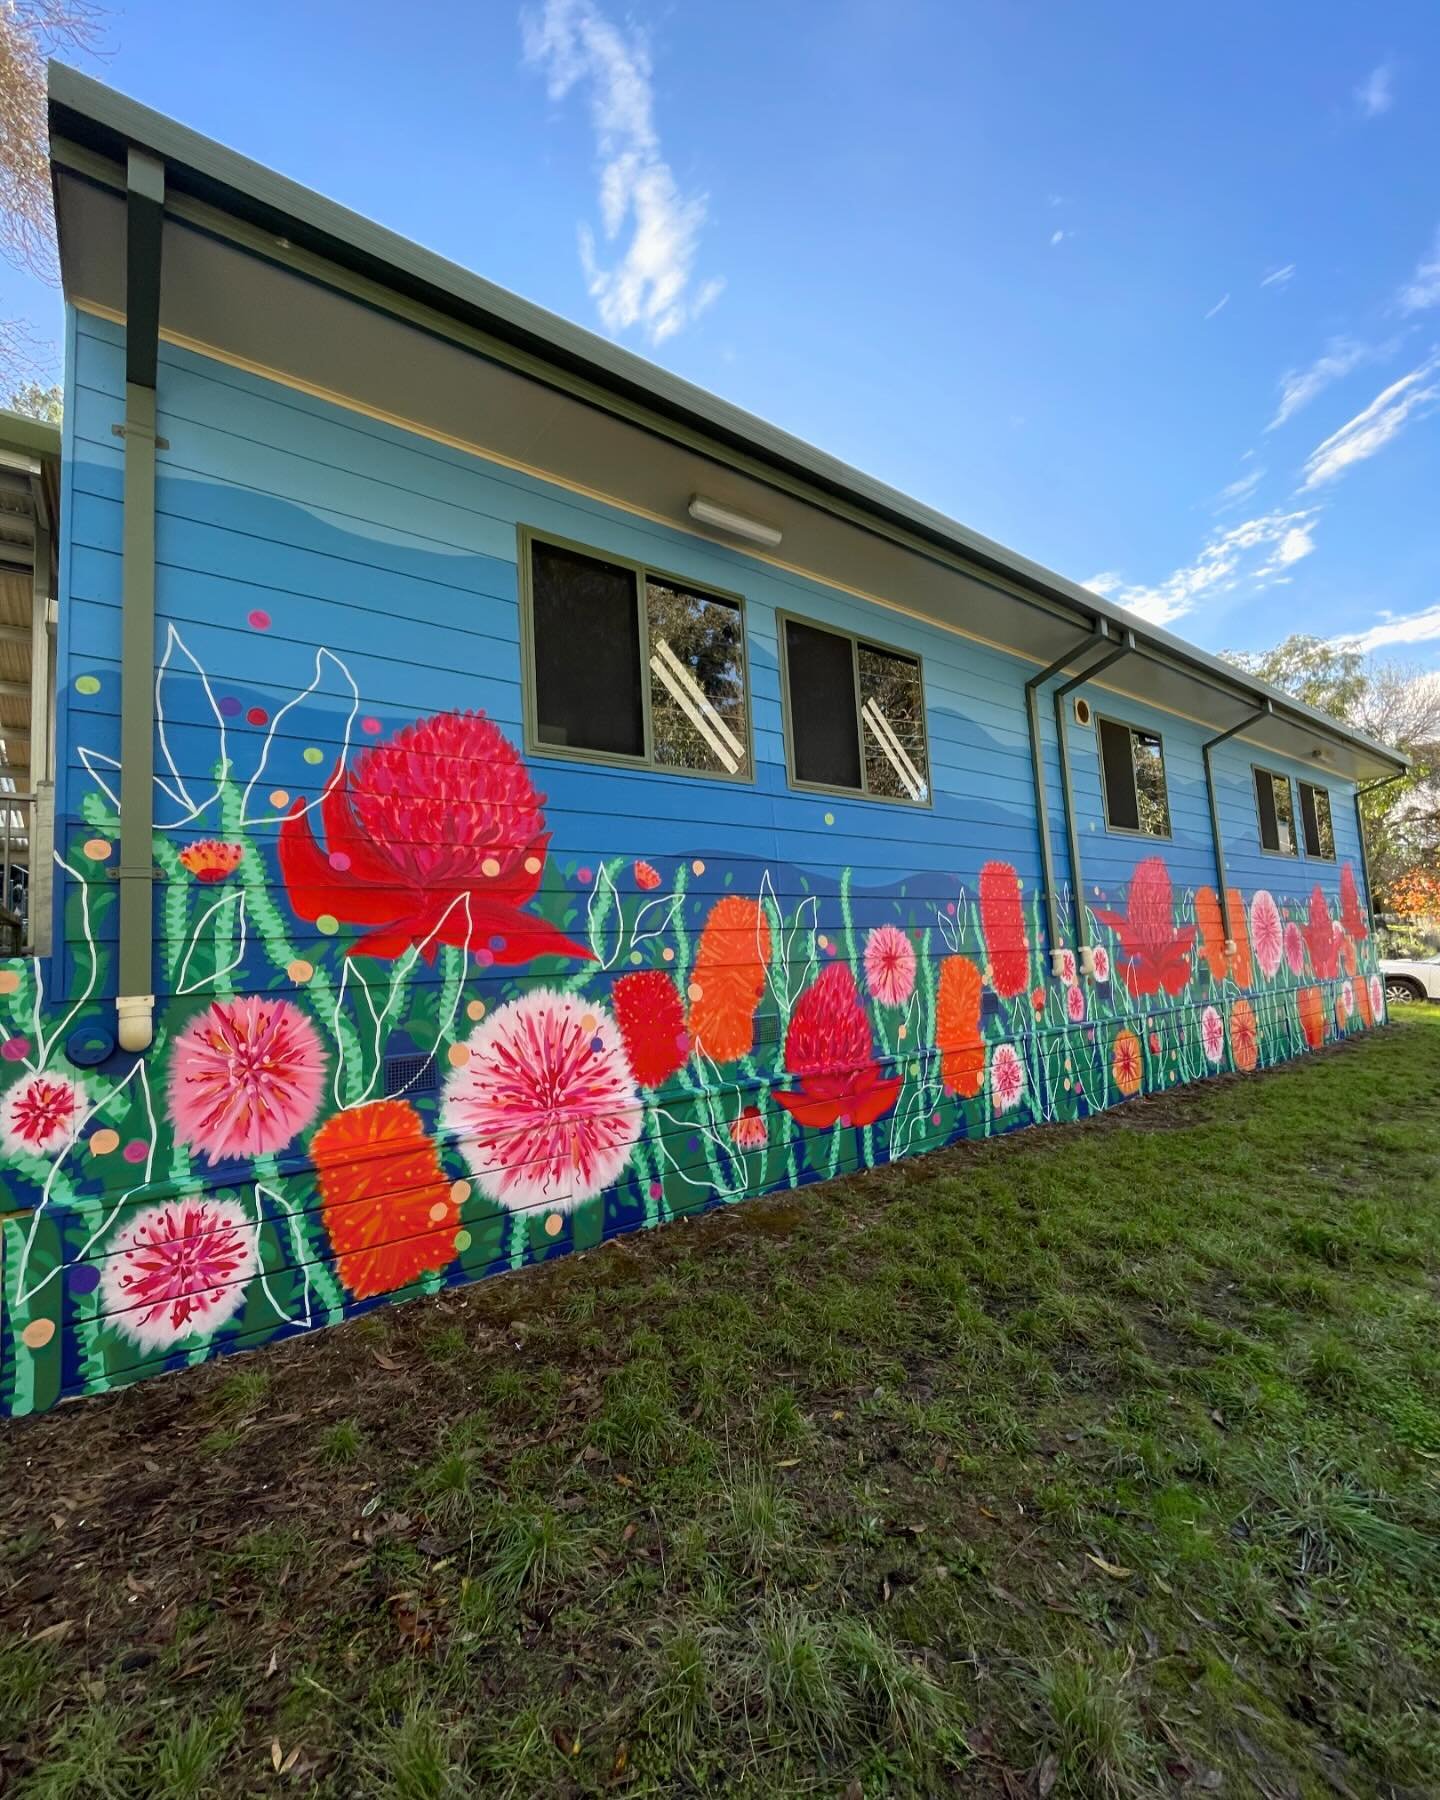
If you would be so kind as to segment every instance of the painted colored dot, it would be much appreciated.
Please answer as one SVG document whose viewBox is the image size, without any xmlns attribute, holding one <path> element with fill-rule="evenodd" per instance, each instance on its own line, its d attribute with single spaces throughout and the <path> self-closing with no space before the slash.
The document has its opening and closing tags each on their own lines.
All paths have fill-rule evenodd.
<svg viewBox="0 0 1440 1800">
<path fill-rule="evenodd" d="M 663 1197 L 663 1184 L 658 1181 L 652 1181 L 649 1185 L 649 1193 L 651 1198 L 658 1201 Z"/>
<path fill-rule="evenodd" d="M 327 859 L 330 867 L 339 872 L 348 871 L 351 865 L 351 857 L 343 851 L 335 851 L 330 853 Z"/>
<path fill-rule="evenodd" d="M 234 718 L 239 716 L 243 710 L 242 703 L 237 697 L 227 695 L 221 697 L 218 703 L 218 709 L 222 716 L 228 718 Z"/>
<path fill-rule="evenodd" d="M 74 1264 L 67 1272 L 67 1283 L 72 1293 L 85 1294 L 92 1292 L 98 1287 L 100 1280 L 100 1271 L 93 1263 Z"/>
<path fill-rule="evenodd" d="M 308 984 L 314 973 L 313 965 L 305 959 L 294 959 L 287 967 L 287 973 L 291 981 L 298 986 Z"/>
<path fill-rule="evenodd" d="M 498 860 L 493 857 L 487 857 L 481 863 L 481 874 L 487 878 L 493 878 L 499 875 L 501 866 Z"/>
<path fill-rule="evenodd" d="M 361 721 L 361 730 L 368 735 L 378 735 L 382 729 L 380 720 L 372 716 L 366 716 Z"/>
<path fill-rule="evenodd" d="M 446 1202 L 437 1202 L 430 1208 L 429 1215 L 430 1220 L 435 1223 L 441 1223 L 449 1216 L 450 1208 Z"/>
<path fill-rule="evenodd" d="M 552 1213 L 545 1218 L 544 1229 L 547 1235 L 553 1238 L 559 1234 L 563 1228 L 563 1216 L 557 1213 Z"/>
<path fill-rule="evenodd" d="M 76 691 L 83 695 L 94 695 L 100 691 L 101 684 L 99 679 L 92 675 L 82 675 L 77 678 L 75 682 Z"/>
<path fill-rule="evenodd" d="M 490 950 L 482 946 L 474 952 L 477 963 L 484 968 L 493 964 L 495 960 L 494 953 Z"/>
<path fill-rule="evenodd" d="M 323 935 L 330 936 L 335 934 L 338 930 L 338 919 L 333 915 L 326 913 L 318 916 L 315 921 L 317 931 Z"/>
<path fill-rule="evenodd" d="M 832 826 L 835 822 L 835 815 L 831 812 L 827 811 L 824 815 L 824 823 L 828 826 Z"/>
<path fill-rule="evenodd" d="M 940 1113 L 936 1111 L 932 1116 L 931 1120 L 932 1126 L 938 1128 L 942 1122 Z"/>
<path fill-rule="evenodd" d="M 448 1060 L 452 1067 L 459 1068 L 465 1066 L 470 1058 L 470 1052 L 468 1046 L 461 1044 L 453 1044 L 447 1052 Z"/>
<path fill-rule="evenodd" d="M 37 1350 L 47 1345 L 53 1337 L 55 1332 L 54 1322 L 46 1317 L 29 1322 L 24 1328 L 21 1334 L 22 1341 L 27 1348 Z"/>
<path fill-rule="evenodd" d="M 107 860 L 111 856 L 112 846 L 107 840 L 99 838 L 93 838 L 86 841 L 83 847 L 84 854 L 90 861 L 101 862 Z"/>
<path fill-rule="evenodd" d="M 688 1055 L 690 1051 L 691 1045 L 690 1036 L 683 1032 L 676 1035 L 676 1048 L 684 1055 Z"/>
<path fill-rule="evenodd" d="M 13 1036 L 0 1045 L 0 1057 L 12 1062 L 22 1061 L 28 1054 L 30 1049 L 30 1041 L 22 1036 Z"/>
<path fill-rule="evenodd" d="M 579 1022 L 582 1032 L 592 1033 L 597 1029 L 598 1020 L 595 1014 L 587 1011 L 581 1018 Z"/>
<path fill-rule="evenodd" d="M 697 877 L 702 875 L 705 871 L 705 863 L 700 859 L 695 859 L 692 863 L 692 871 Z"/>
<path fill-rule="evenodd" d="M 452 1202 L 457 1206 L 462 1205 L 469 1199 L 471 1192 L 471 1186 L 469 1182 L 463 1179 L 459 1179 L 451 1184 L 450 1193 Z"/>
<path fill-rule="evenodd" d="M 604 1050 L 605 1046 L 603 1037 L 597 1034 L 591 1040 L 590 1047 L 593 1054 L 600 1055 Z"/>
<path fill-rule="evenodd" d="M 477 1021 L 484 1017 L 486 1009 L 485 1003 L 479 999 L 468 1002 L 466 1010 L 467 1016 L 473 1021 Z"/>
<path fill-rule="evenodd" d="M 540 857 L 532 855 L 525 858 L 523 866 L 526 872 L 532 874 L 537 874 L 543 869 L 543 861 Z"/>
<path fill-rule="evenodd" d="M 697 982 L 691 982 L 688 986 L 687 990 L 688 998 L 693 1002 L 698 1002 L 702 997 L 703 989 L 701 984 Z"/>
<path fill-rule="evenodd" d="M 455 1245 L 457 1253 L 462 1253 L 470 1248 L 472 1241 L 470 1232 L 463 1229 L 457 1232 L 455 1239 Z"/>
<path fill-rule="evenodd" d="M 0 970 L 0 995 L 7 995 L 16 992 L 20 985 L 20 976 L 17 970 Z"/>
<path fill-rule="evenodd" d="M 119 1146 L 119 1135 L 114 1129 L 103 1128 L 94 1132 L 88 1142 L 88 1147 L 92 1155 L 98 1157 L 112 1154 Z"/>
<path fill-rule="evenodd" d="M 662 959 L 666 962 L 673 962 L 675 953 L 673 947 L 667 946 L 662 949 Z"/>
<path fill-rule="evenodd" d="M 1070 1079 L 1066 1078 L 1063 1084 L 1065 1091 L 1069 1092 L 1072 1087 L 1072 1083 Z"/>
<path fill-rule="evenodd" d="M 698 1151 L 700 1147 L 700 1140 L 697 1135 L 691 1134 L 687 1141 L 687 1148 L 691 1151 Z"/>
<path fill-rule="evenodd" d="M 262 609 L 252 609 L 247 616 L 247 622 L 253 628 L 260 631 L 269 630 L 271 623 L 270 615 Z"/>
<path fill-rule="evenodd" d="M 126 1144 L 122 1152 L 123 1159 L 128 1163 L 135 1164 L 145 1161 L 148 1154 L 148 1147 L 143 1141 L 136 1139 Z"/>
<path fill-rule="evenodd" d="M 639 966 L 643 960 L 642 955 L 639 951 L 631 951 L 629 959 L 632 965 Z"/>
<path fill-rule="evenodd" d="M 323 759 L 323 752 L 316 746 L 307 746 L 302 753 L 303 759 L 308 765 L 318 765 Z"/>
<path fill-rule="evenodd" d="M 269 799 L 270 805 L 278 810 L 286 808 L 290 800 L 290 796 L 287 790 L 278 789 L 271 792 Z"/>
<path fill-rule="evenodd" d="M 577 869 L 577 880 L 582 883 L 587 884 L 592 880 L 593 874 L 592 869 L 587 866 Z"/>
<path fill-rule="evenodd" d="M 954 901 L 947 903 L 947 913 L 951 916 L 955 916 L 957 909 L 956 904 Z"/>
<path fill-rule="evenodd" d="M 820 948 L 823 950 L 830 948 L 830 942 L 827 935 L 822 933 L 818 935 L 817 941 Z"/>
<path fill-rule="evenodd" d="M 902 1023 L 898 1028 L 897 1033 L 897 1040 L 901 1041 L 905 1040 L 908 1035 L 908 1027 Z"/>
</svg>

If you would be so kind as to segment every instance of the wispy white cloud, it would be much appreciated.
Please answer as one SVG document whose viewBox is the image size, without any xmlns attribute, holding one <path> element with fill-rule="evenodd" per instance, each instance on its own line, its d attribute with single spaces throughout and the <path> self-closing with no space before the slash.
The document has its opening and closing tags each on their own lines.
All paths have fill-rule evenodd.
<svg viewBox="0 0 1440 1800">
<path fill-rule="evenodd" d="M 1286 285 L 1293 277 L 1296 271 L 1296 266 L 1293 262 L 1273 269 L 1263 276 L 1259 284 L 1261 288 Z"/>
<path fill-rule="evenodd" d="M 1394 101 L 1393 86 L 1394 68 L 1392 63 L 1387 61 L 1375 67 L 1354 91 L 1354 99 L 1362 117 L 1369 119 L 1380 116 L 1390 109 Z"/>
<path fill-rule="evenodd" d="M 704 195 L 684 195 L 663 155 L 655 123 L 651 59 L 642 35 L 616 26 L 589 0 L 546 0 L 541 12 L 521 15 L 525 60 L 545 72 L 551 99 L 559 102 L 578 86 L 588 86 L 591 117 L 600 157 L 599 200 L 604 239 L 619 251 L 618 261 L 603 264 L 590 227 L 580 228 L 579 248 L 588 288 L 606 328 L 615 334 L 638 326 L 652 346 L 660 344 L 702 313 L 719 295 L 724 282 L 711 278 L 691 290 L 700 235 L 708 211 Z"/>
<path fill-rule="evenodd" d="M 1428 255 L 1422 258 L 1410 280 L 1400 290 L 1398 301 L 1401 311 L 1411 313 L 1428 309 L 1440 305 L 1440 229 L 1437 229 L 1434 241 Z"/>
<path fill-rule="evenodd" d="M 1428 360 L 1383 390 L 1367 407 L 1317 446 L 1306 461 L 1303 488 L 1312 489 L 1339 478 L 1352 465 L 1370 458 L 1391 442 L 1411 419 L 1426 416 L 1440 400 L 1440 385 L 1430 379 L 1440 370 L 1440 356 L 1432 355 Z"/>
<path fill-rule="evenodd" d="M 1345 337 L 1331 339 L 1322 354 L 1306 368 L 1287 371 L 1280 380 L 1280 400 L 1275 414 L 1266 429 L 1272 431 L 1283 424 L 1333 382 L 1346 376 L 1373 354 L 1369 346 Z"/>
<path fill-rule="evenodd" d="M 1056 229 L 1051 234 L 1049 241 L 1051 247 L 1056 247 L 1068 238 L 1075 236 L 1074 230 Z"/>
<path fill-rule="evenodd" d="M 1366 654 L 1385 648 L 1440 640 L 1440 603 L 1412 613 L 1398 615 L 1382 610 L 1376 624 L 1363 632 L 1341 635 L 1333 641 Z"/>
<path fill-rule="evenodd" d="M 1318 507 L 1287 512 L 1276 510 L 1214 534 L 1191 564 L 1178 569 L 1155 586 L 1129 585 L 1118 572 L 1109 571 L 1091 578 L 1087 586 L 1122 605 L 1149 623 L 1162 626 L 1172 624 L 1205 601 L 1244 587 L 1252 591 L 1291 579 L 1287 571 L 1315 549 L 1313 535 Z"/>
<path fill-rule="evenodd" d="M 1229 292 L 1223 295 L 1221 299 L 1206 312 L 1203 316 L 1207 321 L 1217 315 L 1229 303 L 1231 296 Z"/>
<path fill-rule="evenodd" d="M 1215 507 L 1217 511 L 1227 511 L 1249 498 L 1268 472 L 1262 466 L 1256 468 L 1229 484 L 1216 496 Z"/>
</svg>

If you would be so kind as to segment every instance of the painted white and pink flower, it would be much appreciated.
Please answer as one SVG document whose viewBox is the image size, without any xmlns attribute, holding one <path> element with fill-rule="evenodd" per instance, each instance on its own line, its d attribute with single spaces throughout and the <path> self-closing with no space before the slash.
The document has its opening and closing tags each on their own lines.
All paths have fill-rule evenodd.
<svg viewBox="0 0 1440 1800">
<path fill-rule="evenodd" d="M 1284 955 L 1287 966 L 1292 974 L 1298 977 L 1303 975 L 1305 967 L 1305 944 L 1303 935 L 1298 924 L 1292 920 L 1285 924 L 1283 936 Z"/>
<path fill-rule="evenodd" d="M 868 933 L 864 953 L 864 965 L 867 984 L 872 997 L 882 1005 L 893 1007 L 903 1006 L 913 993 L 916 975 L 916 952 L 908 935 L 898 927 L 889 924 L 876 927 Z"/>
<path fill-rule="evenodd" d="M 566 1212 L 615 1183 L 627 1167 L 642 1121 L 642 1108 L 623 1040 L 613 1017 L 601 1004 L 542 987 L 500 1007 L 468 1039 L 468 1059 L 448 1076 L 440 1115 L 484 1194 L 514 1213 L 541 1207 Z"/>
<path fill-rule="evenodd" d="M 1111 970 L 1109 951 L 1104 945 L 1094 946 L 1092 953 L 1093 977 L 1097 984 L 1105 984 L 1110 980 Z"/>
<path fill-rule="evenodd" d="M 1025 1089 L 1025 1073 L 1021 1058 L 1012 1044 L 1003 1041 L 992 1050 L 990 1065 L 990 1092 L 992 1104 L 997 1113 L 1005 1113 L 1014 1109 L 1023 1097 Z"/>
<path fill-rule="evenodd" d="M 109 1242 L 100 1284 L 102 1306 L 109 1325 L 148 1351 L 163 1351 L 189 1337 L 207 1337 L 236 1316 L 244 1302 L 247 1285 L 257 1270 L 256 1232 L 237 1203 L 195 1196 L 143 1209 Z"/>
<path fill-rule="evenodd" d="M 1340 993 L 1340 1005 L 1344 1020 L 1348 1021 L 1355 1009 L 1355 994 L 1352 980 L 1347 978 L 1342 985 Z"/>
<path fill-rule="evenodd" d="M 1273 978 L 1279 967 L 1285 948 L 1285 932 L 1279 910 L 1271 894 L 1262 888 L 1253 897 L 1250 914 L 1250 935 L 1256 961 L 1267 980 Z"/>
<path fill-rule="evenodd" d="M 177 1036 L 169 1074 L 169 1108 L 178 1141 L 213 1161 L 275 1152 L 285 1147 L 314 1120 L 320 1104 L 325 1058 L 316 1030 L 307 1015 L 291 1002 L 254 995 L 216 1001 Z"/>
<path fill-rule="evenodd" d="M 0 1141 L 10 1153 L 57 1157 L 75 1142 L 79 1116 L 85 1104 L 81 1083 L 64 1075 L 42 1072 L 29 1074 L 8 1089 L 0 1100 Z"/>
<path fill-rule="evenodd" d="M 1218 1066 L 1223 1059 L 1225 1048 L 1225 1031 L 1223 1019 L 1217 1008 L 1208 1004 L 1201 1014 L 1200 1033 L 1204 1053 L 1210 1064 Z"/>
<path fill-rule="evenodd" d="M 1060 980 L 1067 986 L 1073 986 L 1077 979 L 1077 964 L 1074 950 L 1065 946 L 1058 950 L 1057 961 Z"/>
<path fill-rule="evenodd" d="M 1378 974 L 1372 974 L 1369 978 L 1369 996 L 1374 1023 L 1378 1025 L 1384 1022 L 1385 999 L 1383 982 Z"/>
<path fill-rule="evenodd" d="M 1072 1024 L 1081 1024 L 1086 1016 L 1086 1007 L 1084 991 L 1077 983 L 1067 987 L 1065 991 L 1065 1001 L 1068 1019 Z"/>
</svg>

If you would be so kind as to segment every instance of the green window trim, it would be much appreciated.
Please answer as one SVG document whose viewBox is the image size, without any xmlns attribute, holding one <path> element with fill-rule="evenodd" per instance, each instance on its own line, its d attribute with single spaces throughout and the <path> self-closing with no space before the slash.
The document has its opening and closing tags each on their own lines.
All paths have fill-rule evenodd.
<svg viewBox="0 0 1440 1800">
<path fill-rule="evenodd" d="M 922 657 L 918 653 L 799 614 L 777 609 L 774 614 L 777 640 L 783 734 L 788 786 L 796 791 L 823 794 L 851 801 L 862 801 L 920 809 L 934 809 L 934 781 L 929 749 L 925 676 Z M 786 626 L 792 624 L 850 643 L 857 744 L 861 785 L 857 787 L 806 780 L 797 776 Z M 914 668 L 920 699 L 919 724 L 925 761 L 923 774 L 918 770 L 925 793 L 919 798 L 875 792 L 870 788 L 865 749 L 866 720 L 861 697 L 860 652 L 866 650 L 909 663 Z M 879 737 L 873 725 L 872 735 Z"/>
<path fill-rule="evenodd" d="M 1162 734 L 1147 727 L 1097 711 L 1094 716 L 1098 770 L 1106 831 L 1111 834 L 1167 842 L 1173 841 L 1173 823 L 1168 794 L 1168 771 L 1165 759 Z M 1137 737 L 1153 741 L 1157 751 L 1165 824 L 1165 830 L 1152 829 L 1141 823 L 1134 826 L 1116 822 L 1112 815 L 1111 799 L 1104 748 L 1103 730 L 1107 726 L 1127 733 L 1130 744 L 1129 769 L 1137 821 L 1142 818 L 1140 785 L 1135 772 L 1135 741 Z"/>
<path fill-rule="evenodd" d="M 683 575 L 592 545 L 522 524 L 517 530 L 523 738 L 526 755 L 587 765 L 631 769 L 684 779 L 694 777 L 754 786 L 756 774 L 745 596 L 708 582 L 696 582 Z M 534 630 L 533 547 L 538 544 L 631 571 L 636 579 L 637 650 L 643 733 L 643 754 L 636 755 L 555 744 L 540 738 Z M 651 582 L 735 607 L 738 615 L 738 641 L 742 691 L 744 767 L 733 773 L 721 768 L 692 767 L 658 760 L 655 755 L 648 634 L 648 587 Z"/>
<path fill-rule="evenodd" d="M 1252 797 L 1256 808 L 1257 834 L 1261 854 L 1291 860 L 1299 859 L 1301 848 L 1294 780 L 1287 774 L 1262 765 L 1252 764 Z M 1288 796 L 1288 816 L 1291 845 L 1287 850 L 1280 841 L 1278 813 L 1274 801 L 1276 783 L 1283 784 Z M 1265 843 L 1265 811 L 1261 798 L 1261 777 L 1271 784 L 1270 789 L 1272 813 L 1276 821 L 1276 842 L 1273 847 Z"/>
<path fill-rule="evenodd" d="M 1333 805 L 1329 789 L 1316 783 L 1300 780 L 1298 784 L 1299 792 L 1301 828 L 1303 835 L 1304 853 L 1307 859 L 1333 862 L 1338 861 L 1333 826 Z M 1323 847 L 1328 836 L 1329 850 Z"/>
</svg>

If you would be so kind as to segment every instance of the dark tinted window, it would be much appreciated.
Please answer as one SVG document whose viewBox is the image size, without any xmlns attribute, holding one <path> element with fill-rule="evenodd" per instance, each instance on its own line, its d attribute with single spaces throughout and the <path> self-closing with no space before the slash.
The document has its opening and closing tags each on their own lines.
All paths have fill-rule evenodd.
<svg viewBox="0 0 1440 1800">
<path fill-rule="evenodd" d="M 1139 830 L 1139 812 L 1134 780 L 1132 755 L 1129 728 L 1102 718 L 1099 725 L 1102 770 L 1107 818 L 1113 829 Z"/>
<path fill-rule="evenodd" d="M 637 576 L 632 569 L 537 541 L 531 545 L 531 633 L 534 664 L 536 737 L 541 744 L 637 757 L 645 755 L 644 719 L 639 650 Z"/>
<path fill-rule="evenodd" d="M 858 790 L 862 788 L 860 745 L 858 731 L 853 640 L 791 620 L 784 621 L 791 744 L 796 780 Z"/>
<path fill-rule="evenodd" d="M 1111 829 L 1135 831 L 1168 838 L 1171 828 L 1162 741 L 1157 734 L 1104 718 L 1098 721 L 1101 769 L 1107 821 Z"/>
<path fill-rule="evenodd" d="M 1306 854 L 1315 858 L 1334 860 L 1336 855 L 1331 814 L 1330 796 L 1328 790 L 1305 783 L 1300 783 L 1301 812 Z"/>
<path fill-rule="evenodd" d="M 1255 769 L 1254 776 L 1261 846 L 1268 851 L 1289 855 L 1297 854 L 1294 826 L 1293 796 L 1289 778 L 1263 769 Z"/>
</svg>

